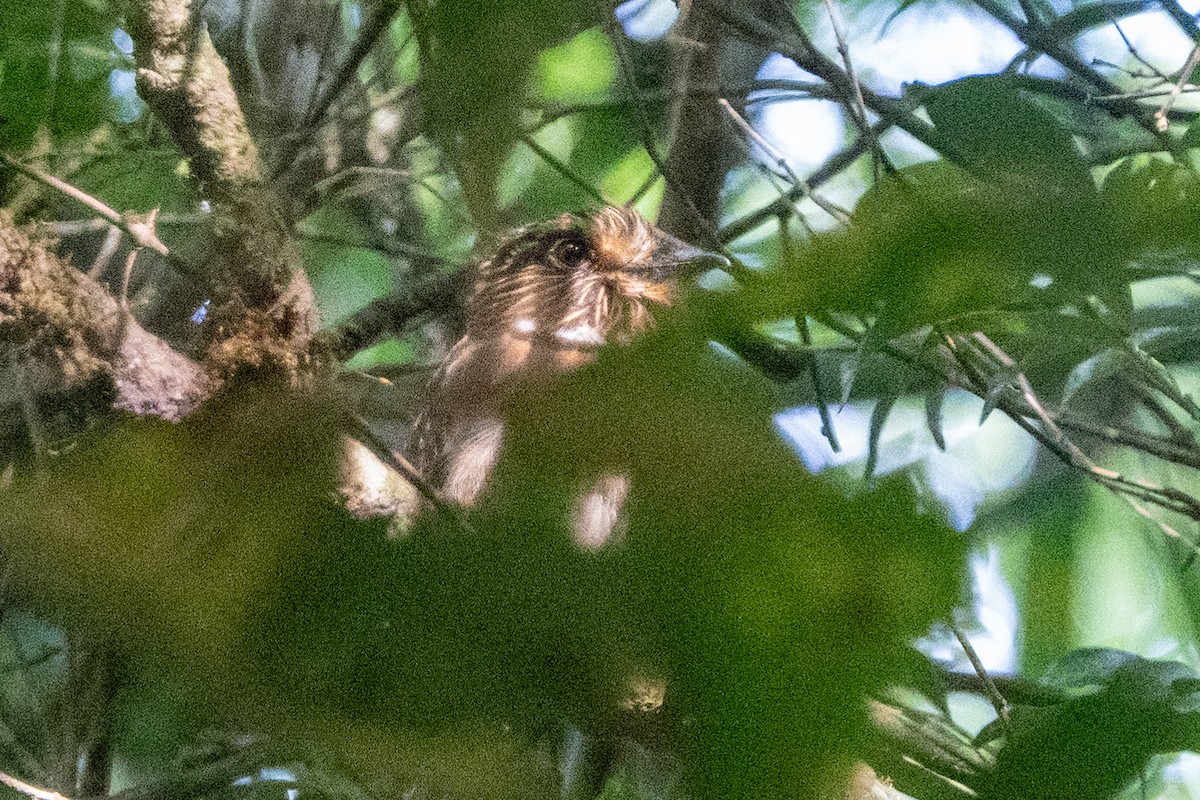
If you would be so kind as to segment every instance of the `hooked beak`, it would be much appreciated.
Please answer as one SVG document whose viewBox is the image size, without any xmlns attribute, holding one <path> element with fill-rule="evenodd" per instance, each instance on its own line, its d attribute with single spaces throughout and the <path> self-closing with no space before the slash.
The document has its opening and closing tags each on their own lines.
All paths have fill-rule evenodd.
<svg viewBox="0 0 1200 800">
<path fill-rule="evenodd" d="M 697 247 L 671 236 L 663 234 L 666 246 L 659 262 L 661 266 L 669 270 L 672 275 L 680 279 L 691 280 L 713 269 L 726 271 L 730 268 L 730 260 L 721 254 Z"/>
</svg>

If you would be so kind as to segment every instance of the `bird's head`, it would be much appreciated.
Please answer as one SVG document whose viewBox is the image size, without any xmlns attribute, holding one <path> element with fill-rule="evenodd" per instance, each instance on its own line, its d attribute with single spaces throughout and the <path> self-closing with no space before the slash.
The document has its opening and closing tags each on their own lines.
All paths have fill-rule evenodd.
<svg viewBox="0 0 1200 800">
<path fill-rule="evenodd" d="M 494 256 L 481 265 L 470 314 L 469 335 L 515 335 L 556 340 L 563 346 L 600 345 L 613 336 L 623 340 L 652 324 L 651 307 L 672 305 L 684 284 L 706 270 L 728 265 L 724 258 L 700 250 L 654 227 L 631 208 L 607 207 L 588 215 L 564 215 L 555 220 L 523 228 L 501 243 Z"/>
</svg>

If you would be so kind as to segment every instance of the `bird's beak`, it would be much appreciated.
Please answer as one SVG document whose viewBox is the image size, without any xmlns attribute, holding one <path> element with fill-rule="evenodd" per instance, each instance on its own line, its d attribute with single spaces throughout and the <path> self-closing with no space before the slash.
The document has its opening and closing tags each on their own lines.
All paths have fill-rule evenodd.
<svg viewBox="0 0 1200 800">
<path fill-rule="evenodd" d="M 730 260 L 721 254 L 692 247 L 678 255 L 681 266 L 689 277 L 695 277 L 714 269 L 723 271 L 727 271 L 731 265 Z"/>
<path fill-rule="evenodd" d="M 655 259 L 675 277 L 686 280 L 694 278 L 714 269 L 726 271 L 730 266 L 730 261 L 723 255 L 697 247 L 669 235 L 660 234 L 666 240 L 661 251 L 661 259 Z"/>
</svg>

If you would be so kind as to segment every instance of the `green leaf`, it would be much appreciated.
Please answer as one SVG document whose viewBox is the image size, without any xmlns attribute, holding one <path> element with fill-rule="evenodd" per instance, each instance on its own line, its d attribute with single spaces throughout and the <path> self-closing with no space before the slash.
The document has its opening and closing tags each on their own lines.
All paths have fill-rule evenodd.
<svg viewBox="0 0 1200 800">
<path fill-rule="evenodd" d="M 899 398 L 902 391 L 895 394 L 888 395 L 880 398 L 873 409 L 870 420 L 868 436 L 868 453 L 864 471 L 864 479 L 869 481 L 873 477 L 878 462 L 880 438 L 890 412 Z"/>
<path fill-rule="evenodd" d="M 1096 2 L 1081 3 L 1046 26 L 1045 32 L 1041 35 L 1050 41 L 1062 42 L 1072 40 L 1085 31 L 1117 21 L 1124 17 L 1140 13 L 1154 7 L 1155 3 L 1150 0 L 1100 0 Z"/>
<path fill-rule="evenodd" d="M 1053 687 L 1074 690 L 1077 694 L 1061 703 L 1043 708 L 1015 709 L 1010 720 L 1010 731 L 982 794 L 987 797 L 1038 800 L 1068 797 L 1089 800 L 1106 800 L 1139 776 L 1151 755 L 1193 748 L 1200 742 L 1200 716 L 1195 711 L 1196 673 L 1179 662 L 1151 661 L 1126 652 L 1097 648 L 1069 652 L 1048 672 L 1044 682 Z"/>
<path fill-rule="evenodd" d="M 989 180 L 1043 196 L 1063 193 L 1085 197 L 1094 195 L 1095 186 L 1087 166 L 1082 160 L 1069 131 L 1048 113 L 1025 97 L 1019 90 L 1017 81 L 1002 75 L 966 78 L 924 90 L 924 105 L 939 132 L 949 137 L 966 166 Z"/>
<path fill-rule="evenodd" d="M 1060 689 L 1096 689 L 1108 683 L 1119 670 L 1143 660 L 1134 654 L 1110 648 L 1081 648 L 1069 652 L 1051 666 L 1040 680 L 1048 686 Z"/>
<path fill-rule="evenodd" d="M 799 309 L 811 313 L 834 309 L 874 320 L 873 333 L 881 342 L 931 323 L 948 332 L 979 330 L 988 319 L 1005 324 L 998 312 L 1023 306 L 1033 309 L 1056 309 L 1068 304 L 1085 305 L 1091 295 L 1099 296 L 1113 313 L 1113 325 L 1128 324 L 1128 275 L 1124 272 L 1125 242 L 1112 232 L 1107 210 L 1090 184 L 1070 190 L 1038 176 L 1025 179 L 1022 173 L 985 181 L 947 162 L 933 162 L 902 170 L 880 181 L 862 198 L 849 228 L 814 238 L 766 280 L 737 294 L 738 314 L 752 319 L 777 317 Z"/>
<path fill-rule="evenodd" d="M 1091 382 L 1108 378 L 1120 373 L 1132 363 L 1133 359 L 1127 348 L 1109 348 L 1096 355 L 1088 358 L 1076 365 L 1069 374 L 1063 389 L 1061 402 L 1066 405 L 1078 391 Z"/>
<path fill-rule="evenodd" d="M 73 183 L 92 194 L 119 211 L 132 211 L 144 213 L 156 208 L 166 212 L 182 212 L 192 210 L 194 201 L 190 186 L 184 177 L 180 157 L 174 151 L 126 150 L 117 152 L 92 160 L 73 177 Z"/>
<path fill-rule="evenodd" d="M 1123 160 L 1106 175 L 1101 191 L 1101 198 L 1106 207 L 1114 240 L 1121 249 L 1132 254 L 1156 250 L 1196 252 L 1200 245 L 1200 181 L 1190 168 L 1153 156 L 1133 156 Z"/>
<path fill-rule="evenodd" d="M 3 33 L 0 37 L 0 149 L 22 150 L 32 144 L 34 132 L 43 124 L 56 137 L 69 137 L 88 132 L 112 118 L 115 107 L 109 93 L 108 78 L 117 61 L 111 38 L 118 16 L 104 4 L 69 0 L 63 7 L 62 19 L 55 21 L 54 6 L 25 3 L 8 3 L 3 12 Z M 58 51 L 57 69 L 51 74 L 51 49 Z"/>
<path fill-rule="evenodd" d="M 445 0 L 414 14 L 414 24 L 423 59 L 423 106 L 430 131 L 456 162 L 465 197 L 478 221 L 486 228 L 494 223 L 495 204 L 494 189 L 497 173 L 519 135 L 518 115 L 526 95 L 527 84 L 542 51 L 575 34 L 593 18 L 595 8 L 579 0 L 505 0 L 481 5 L 467 0 Z"/>
<path fill-rule="evenodd" d="M 943 407 L 946 389 L 946 385 L 938 385 L 925 394 L 925 409 L 927 426 L 939 450 L 946 451 L 946 444 L 943 429 Z"/>
</svg>

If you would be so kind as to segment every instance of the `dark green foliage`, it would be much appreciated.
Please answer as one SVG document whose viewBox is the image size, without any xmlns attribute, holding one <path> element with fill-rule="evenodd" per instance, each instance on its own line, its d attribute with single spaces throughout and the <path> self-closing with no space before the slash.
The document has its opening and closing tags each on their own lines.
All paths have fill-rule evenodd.
<svg viewBox="0 0 1200 800">
<path fill-rule="evenodd" d="M 9 151 L 29 146 L 37 129 L 44 125 L 53 136 L 71 137 L 89 132 L 111 118 L 114 107 L 108 96 L 109 73 L 118 64 L 111 38 L 116 17 L 106 3 L 83 0 L 66 0 L 59 15 L 55 4 L 7 2 L 0 16 L 0 146 Z"/>
<path fill-rule="evenodd" d="M 165 213 L 179 213 L 193 210 L 194 199 L 191 188 L 181 173 L 181 160 L 177 153 L 169 150 L 129 149 L 114 149 L 111 153 L 93 159 L 73 178 L 76 185 L 95 196 L 103 198 L 108 205 L 120 211 L 132 211 L 143 213 L 155 208 Z"/>
<path fill-rule="evenodd" d="M 503 0 L 481 6 L 467 0 L 447 0 L 423 9 L 423 4 L 412 4 L 416 34 L 421 46 L 426 87 L 423 97 L 430 130 L 456 161 L 468 204 L 479 219 L 491 222 L 495 204 L 494 187 L 499 169 L 519 135 L 519 112 L 531 71 L 541 50 L 560 43 L 592 22 L 593 8 L 577 0 Z"/>
<path fill-rule="evenodd" d="M 609 470 L 628 470 L 633 482 L 627 555 L 598 558 L 627 558 L 619 574 L 624 614 L 634 613 L 661 661 L 650 663 L 670 677 L 671 698 L 691 721 L 685 741 L 696 792 L 706 796 L 768 796 L 820 785 L 828 770 L 850 758 L 866 732 L 866 719 L 852 698 L 895 679 L 887 652 L 912 631 L 922 629 L 955 595 L 953 572 L 925 568 L 929 558 L 957 564 L 962 543 L 930 520 L 915 516 L 910 498 L 892 486 L 863 502 L 851 502 L 828 486 L 797 472 L 795 460 L 767 424 L 765 387 L 742 371 L 715 358 L 694 336 L 673 328 L 626 352 L 616 353 L 564 383 L 561 391 L 516 411 L 511 461 L 501 465 L 498 498 L 537 498 L 536 505 L 504 506 L 505 513 L 538 514 L 530 531 L 547 531 L 561 516 L 573 491 Z"/>
<path fill-rule="evenodd" d="M 1098 98 L 1083 80 L 1024 76 L 1015 71 L 911 88 L 885 109 L 928 115 L 943 159 L 878 173 L 845 226 L 831 233 L 774 235 L 732 249 L 762 268 L 722 292 L 695 292 L 650 335 L 559 381 L 517 393 L 495 482 L 477 510 L 440 516 L 430 511 L 405 538 L 340 511 L 334 492 L 345 412 L 281 387 L 234 393 L 179 426 L 128 419 L 74 438 L 42 420 L 54 452 L 10 479 L 0 460 L 0 547 L 13 580 L 1 641 L 0 720 L 4 768 L 34 779 L 39 765 L 21 752 L 52 751 L 59 733 L 38 722 L 61 699 L 62 635 L 27 614 L 30 609 L 71 634 L 110 635 L 129 664 L 116 712 L 119 755 L 147 775 L 186 774 L 208 762 L 191 752 L 204 730 L 270 732 L 296 780 L 224 784 L 212 796 L 267 800 L 296 784 L 304 797 L 552 797 L 560 790 L 551 745 L 568 722 L 600 740 L 624 730 L 617 709 L 635 680 L 665 681 L 664 738 L 621 763 L 605 797 L 811 797 L 869 748 L 865 698 L 915 683 L 944 711 L 949 708 L 904 649 L 963 600 L 965 541 L 924 513 L 901 475 L 878 476 L 896 410 L 924 401 L 925 421 L 913 450 L 953 450 L 950 389 L 974 392 L 982 419 L 1009 414 L 1043 439 L 1039 478 L 991 496 L 973 540 L 1007 546 L 1022 622 L 1021 674 L 1052 668 L 1034 704 L 1000 686 L 1015 708 L 1011 720 L 961 737 L 990 768 L 970 785 L 989 800 L 1109 797 L 1136 780 L 1154 754 L 1196 748 L 1196 676 L 1180 664 L 1079 647 L 1079 617 L 1113 577 L 1088 571 L 1089 537 L 1140 539 L 1149 523 L 1114 496 L 1122 489 L 1174 525 L 1153 552 L 1155 588 L 1173 599 L 1176 629 L 1196 624 L 1194 475 L 1182 474 L 1195 452 L 1196 301 L 1189 293 L 1200 254 L 1200 187 L 1186 149 L 1200 143 L 1196 122 L 1158 133 L 1145 123 L 1153 108 Z M 469 249 L 508 225 L 628 198 L 655 178 L 645 139 L 666 131 L 667 45 L 609 41 L 598 6 L 572 1 L 410 2 L 390 44 L 411 58 L 399 32 L 413 30 L 421 69 L 359 68 L 374 75 L 363 106 L 391 93 L 419 95 L 420 111 L 400 108 L 410 146 L 371 181 L 322 180 L 320 209 L 305 219 L 302 255 L 327 323 L 397 287 L 471 260 Z M 0 146 L 21 159 L 43 125 L 58 155 L 71 154 L 70 181 L 118 210 L 193 212 L 183 154 L 163 147 L 152 125 L 117 127 L 108 86 L 117 18 L 106 6 L 66 0 L 57 73 L 52 79 L 53 9 L 8 2 L 0 15 Z M 832 429 L 845 403 L 870 403 L 864 470 L 876 485 L 846 497 L 833 482 L 806 474 L 770 423 L 780 407 L 814 403 Z M 621 545 L 592 553 L 571 542 L 568 519 L 580 490 L 613 473 L 632 479 Z M 1070 45 L 1081 33 L 1149 8 L 1144 0 L 1097 2 L 1059 12 L 1038 0 L 1023 4 L 1044 42 Z M 175 254 L 202 264 L 206 227 L 187 220 L 164 236 Z M 393 427 L 403 428 L 423 373 L 393 382 Z M 397 212 L 427 237 L 376 249 Z M 3 422 L 6 447 L 24 446 L 29 421 L 14 401 Z M 1048 418 L 1076 437 L 1102 468 L 1093 471 L 1051 435 Z M 729 208 L 748 206 L 745 173 L 729 181 Z M 619 55 L 638 73 L 640 110 L 623 84 Z M 412 325 L 392 361 L 423 354 Z M 381 186 L 404 200 L 382 211 L 365 200 Z M 74 200 L 55 199 L 55 216 L 81 216 Z M 667 786 L 677 756 L 687 783 Z M 553 164 L 521 140 L 560 155 Z"/>
<path fill-rule="evenodd" d="M 485 726 L 511 726 L 516 742 L 547 735 L 564 715 L 589 731 L 604 732 L 631 676 L 669 677 L 671 705 L 687 728 L 676 730 L 699 794 L 772 793 L 821 783 L 827 769 L 848 759 L 867 728 L 856 698 L 895 679 L 888 653 L 947 610 L 955 597 L 961 542 L 914 511 L 911 496 L 894 488 L 857 504 L 803 474 L 767 424 L 760 385 L 714 360 L 694 340 L 667 333 L 604 361 L 513 418 L 513 445 L 494 493 L 468 533 L 447 520 L 397 541 L 341 517 L 320 491 L 331 453 L 327 418 L 320 408 L 243 396 L 182 428 L 137 424 L 116 430 L 67 463 L 47 487 L 23 487 L 2 518 L 6 550 L 36 582 L 23 588 L 72 627 L 82 620 L 116 633 L 146 676 L 167 674 L 178 704 L 149 703 L 163 677 L 144 683 L 126 729 L 132 755 L 214 719 L 231 717 L 286 733 L 299 724 L 368 726 L 399 744 L 417 731 L 435 737 Z M 573 490 L 605 469 L 629 470 L 635 488 L 625 547 L 604 555 L 582 552 L 569 542 L 565 525 Z M 448 767 L 451 789 L 469 779 Z M 265 417 L 280 421 L 267 429 L 250 422 Z"/>
<path fill-rule="evenodd" d="M 1063 692 L 1063 701 L 1042 707 L 1016 708 L 984 797 L 1045 799 L 1068 797 L 1099 800 L 1110 797 L 1137 777 L 1152 754 L 1196 749 L 1200 744 L 1200 681 L 1193 670 L 1178 662 L 1152 661 L 1116 650 L 1086 649 L 1067 653 L 1045 676 L 1041 683 Z"/>
</svg>

